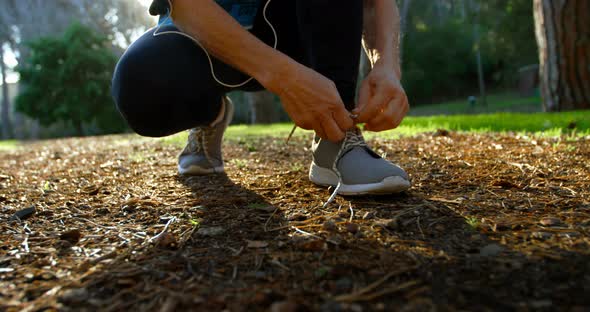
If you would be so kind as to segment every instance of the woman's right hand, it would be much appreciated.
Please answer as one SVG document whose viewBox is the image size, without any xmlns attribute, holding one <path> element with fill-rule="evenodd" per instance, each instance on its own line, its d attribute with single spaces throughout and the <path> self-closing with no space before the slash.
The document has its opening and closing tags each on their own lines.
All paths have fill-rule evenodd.
<svg viewBox="0 0 590 312">
<path fill-rule="evenodd" d="M 354 126 L 354 122 L 345 106 L 333 81 L 313 70 L 298 63 L 288 65 L 286 70 L 274 77 L 273 81 L 269 82 L 265 87 L 279 96 L 285 110 L 298 127 L 308 130 L 314 130 L 319 137 L 335 142 L 341 141 L 345 136 L 346 131 Z"/>
</svg>

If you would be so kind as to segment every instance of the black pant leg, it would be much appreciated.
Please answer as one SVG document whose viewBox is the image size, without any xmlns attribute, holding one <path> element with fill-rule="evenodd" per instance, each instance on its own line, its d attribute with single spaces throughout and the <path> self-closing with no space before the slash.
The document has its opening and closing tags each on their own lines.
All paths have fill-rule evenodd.
<svg viewBox="0 0 590 312">
<path fill-rule="evenodd" d="M 356 86 L 358 78 L 363 24 L 363 5 L 362 0 L 343 0 L 339 1 L 329 0 L 298 0 L 297 5 L 297 16 L 299 29 L 311 68 L 332 80 L 335 84 L 347 109 L 352 110 L 355 106 Z"/>
<path fill-rule="evenodd" d="M 201 48 L 189 39 L 176 34 L 153 36 L 153 28 L 142 36 L 128 48 L 117 64 L 112 83 L 112 94 L 119 110 L 133 130 L 141 135 L 156 137 L 168 135 L 211 122 L 217 116 L 225 90 L 213 80 L 206 55 Z M 229 66 L 216 62 L 216 74 L 226 77 L 236 75 Z M 175 26 L 165 26 L 158 31 L 176 30 Z"/>
</svg>

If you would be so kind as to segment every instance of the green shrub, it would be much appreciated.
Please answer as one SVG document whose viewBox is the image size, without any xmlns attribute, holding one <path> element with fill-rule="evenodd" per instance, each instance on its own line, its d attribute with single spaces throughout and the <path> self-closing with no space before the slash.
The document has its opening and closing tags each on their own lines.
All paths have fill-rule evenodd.
<svg viewBox="0 0 590 312">
<path fill-rule="evenodd" d="M 110 43 L 106 37 L 85 26 L 75 23 L 60 37 L 43 37 L 29 43 L 30 55 L 25 59 L 24 64 L 17 69 L 23 90 L 16 100 L 16 109 L 21 112 L 31 117 L 39 120 L 42 125 L 48 126 L 60 121 L 71 125 L 76 131 L 78 135 L 84 135 L 85 124 L 95 128 L 95 132 L 102 133 L 120 132 L 125 129 L 125 124 L 114 106 L 110 93 L 110 83 L 116 59 L 110 48 Z"/>
<path fill-rule="evenodd" d="M 403 85 L 413 103 L 431 103 L 443 98 L 452 98 L 461 97 L 477 89 L 477 67 L 475 63 L 475 58 L 472 29 L 462 23 L 451 21 L 446 24 L 418 27 L 404 38 L 403 49 Z"/>
</svg>

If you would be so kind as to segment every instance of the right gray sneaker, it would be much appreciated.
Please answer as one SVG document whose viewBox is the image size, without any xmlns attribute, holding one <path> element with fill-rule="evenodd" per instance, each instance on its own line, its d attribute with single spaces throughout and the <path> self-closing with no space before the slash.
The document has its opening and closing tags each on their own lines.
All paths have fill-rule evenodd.
<svg viewBox="0 0 590 312">
<path fill-rule="evenodd" d="M 178 170 L 180 175 L 203 175 L 224 172 L 224 164 L 222 156 L 222 141 L 225 130 L 230 123 L 232 119 L 234 111 L 234 105 L 228 97 L 223 97 L 221 108 L 218 118 L 214 122 L 208 126 L 204 126 L 191 129 L 189 133 L 187 145 L 178 157 Z"/>
<path fill-rule="evenodd" d="M 338 144 L 315 137 L 312 148 L 313 156 L 313 161 L 310 167 L 309 178 L 313 183 L 326 186 L 336 186 L 338 194 L 343 195 L 388 194 L 397 193 L 407 190 L 410 186 L 410 180 L 408 174 L 398 166 L 382 158 L 368 147 L 358 127 L 347 131 L 345 139 Z"/>
</svg>

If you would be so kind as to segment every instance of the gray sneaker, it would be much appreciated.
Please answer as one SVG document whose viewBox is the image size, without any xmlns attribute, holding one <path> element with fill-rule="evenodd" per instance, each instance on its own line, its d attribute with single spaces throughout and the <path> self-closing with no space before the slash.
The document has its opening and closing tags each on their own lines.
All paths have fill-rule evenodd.
<svg viewBox="0 0 590 312">
<path fill-rule="evenodd" d="M 230 123 L 233 116 L 234 110 L 233 104 L 229 98 L 223 96 L 221 110 L 219 116 L 211 125 L 194 128 L 189 131 L 188 141 L 186 146 L 178 158 L 178 170 L 181 175 L 201 175 L 224 172 L 224 165 L 222 155 L 222 141 L 225 130 Z"/>
<path fill-rule="evenodd" d="M 313 159 L 310 169 L 309 178 L 313 183 L 326 186 L 336 186 L 340 183 L 337 194 L 344 195 L 389 194 L 402 192 L 410 187 L 410 180 L 408 175 L 404 170 L 379 156 L 367 146 L 359 128 L 347 131 L 345 139 L 338 144 L 315 137 L 312 147 Z"/>
</svg>

